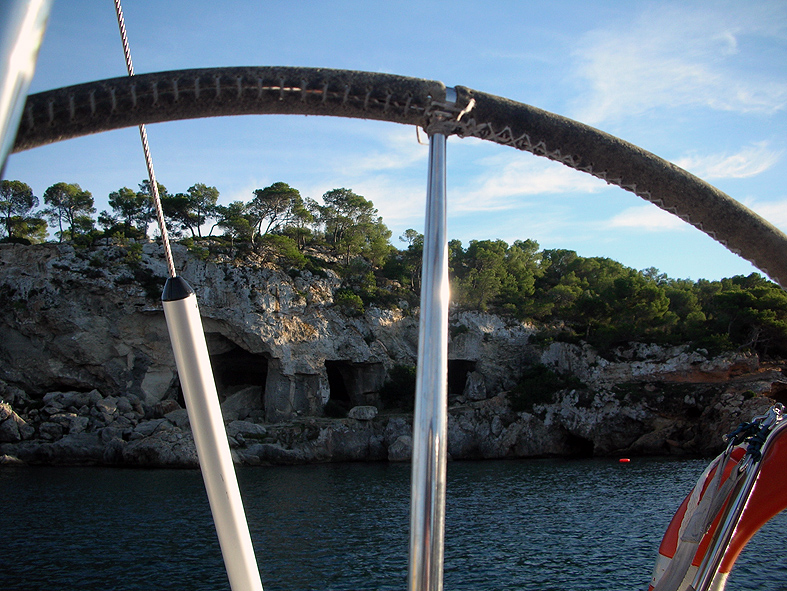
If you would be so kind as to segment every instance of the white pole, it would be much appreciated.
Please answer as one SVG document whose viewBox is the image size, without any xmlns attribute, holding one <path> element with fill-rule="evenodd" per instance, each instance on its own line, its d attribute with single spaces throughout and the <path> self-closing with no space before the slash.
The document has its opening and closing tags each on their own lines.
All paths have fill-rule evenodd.
<svg viewBox="0 0 787 591">
<path fill-rule="evenodd" d="M 196 297 L 193 291 L 181 277 L 167 279 L 162 300 L 166 319 L 204 481 L 230 584 L 233 591 L 262 591 L 262 585 L 247 524 L 219 403 Z"/>
<path fill-rule="evenodd" d="M 429 179 L 424 242 L 415 412 L 414 417 L 411 498 L 410 562 L 408 584 L 409 591 L 441 591 L 443 586 L 443 553 L 447 450 L 447 402 L 448 310 L 449 298 L 445 179 L 446 135 L 436 133 L 430 136 Z"/>
</svg>

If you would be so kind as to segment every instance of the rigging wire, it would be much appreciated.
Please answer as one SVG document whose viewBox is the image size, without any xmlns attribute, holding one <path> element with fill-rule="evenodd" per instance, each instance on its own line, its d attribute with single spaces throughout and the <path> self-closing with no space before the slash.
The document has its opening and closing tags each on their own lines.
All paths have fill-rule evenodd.
<svg viewBox="0 0 787 591">
<path fill-rule="evenodd" d="M 163 245 L 165 257 L 168 269 L 169 277 L 173 278 L 177 276 L 175 268 L 160 197 L 147 136 L 145 124 L 139 124 L 139 130 L 150 184 L 150 188 Z M 135 75 L 120 0 L 114 0 L 119 29 L 128 73 L 131 78 Z"/>
</svg>

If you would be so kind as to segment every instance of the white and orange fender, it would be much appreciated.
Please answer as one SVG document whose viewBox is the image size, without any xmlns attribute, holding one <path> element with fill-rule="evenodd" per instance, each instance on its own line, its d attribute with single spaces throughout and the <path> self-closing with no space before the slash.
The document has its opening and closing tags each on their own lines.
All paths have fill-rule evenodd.
<svg viewBox="0 0 787 591">
<path fill-rule="evenodd" d="M 752 536 L 769 520 L 787 507 L 787 479 L 784 474 L 787 466 L 787 429 L 778 429 L 772 436 L 765 449 L 756 481 L 711 587 L 711 591 L 722 591 L 738 556 Z M 673 517 L 661 542 L 649 591 L 659 591 L 659 584 L 676 555 L 683 531 L 687 526 L 713 479 L 724 454 L 712 462 L 699 479 L 693 490 L 686 497 Z M 683 570 L 682 582 L 674 590 L 679 591 L 688 591 L 708 549 L 729 499 L 726 499 L 719 507 L 709 528 L 697 546 L 693 559 Z M 745 454 L 745 445 L 734 449 L 725 462 L 721 479 L 722 484 L 728 480 Z"/>
</svg>

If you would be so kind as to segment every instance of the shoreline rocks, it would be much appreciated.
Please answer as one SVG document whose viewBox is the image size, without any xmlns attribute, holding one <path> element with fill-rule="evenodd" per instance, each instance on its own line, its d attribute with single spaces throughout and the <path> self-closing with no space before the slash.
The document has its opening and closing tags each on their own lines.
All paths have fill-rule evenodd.
<svg viewBox="0 0 787 591">
<path fill-rule="evenodd" d="M 769 370 L 740 379 L 722 388 L 709 386 L 668 405 L 664 403 L 664 384 L 640 383 L 641 391 L 619 392 L 565 390 L 557 393 L 551 403 L 534 404 L 531 412 L 512 410 L 511 393 L 505 392 L 484 400 L 467 400 L 448 407 L 448 451 L 450 460 L 627 455 L 714 455 L 723 447 L 721 436 L 742 422 L 764 413 L 775 401 L 768 396 L 775 385 L 785 384 L 780 372 Z M 103 397 L 94 389 L 88 392 L 52 392 L 45 395 L 41 406 L 32 401 L 20 408 L 6 402 L 0 403 L 0 466 L 31 464 L 63 464 L 171 468 L 198 468 L 198 460 L 186 410 L 173 401 L 152 408 L 133 396 Z M 305 417 L 283 423 L 265 424 L 251 420 L 238 420 L 231 408 L 224 419 L 234 463 L 241 465 L 258 465 L 361 461 L 410 461 L 412 453 L 412 415 L 380 413 L 376 407 L 364 406 L 351 408 L 346 419 Z M 693 408 L 698 415 L 694 420 L 687 418 Z M 0 381 L 0 394 L 8 386 Z M 762 389 L 758 396 L 751 387 Z"/>
</svg>

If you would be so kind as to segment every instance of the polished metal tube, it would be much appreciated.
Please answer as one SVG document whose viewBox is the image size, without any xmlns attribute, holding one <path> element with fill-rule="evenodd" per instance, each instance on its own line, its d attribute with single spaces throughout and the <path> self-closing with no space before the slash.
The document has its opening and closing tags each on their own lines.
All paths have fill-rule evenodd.
<svg viewBox="0 0 787 591">
<path fill-rule="evenodd" d="M 232 591 L 263 591 L 241 498 L 211 367 L 209 356 L 195 294 L 181 277 L 168 279 L 164 289 L 163 306 L 200 465 L 230 584 Z"/>
<path fill-rule="evenodd" d="M 3 0 L 0 4 L 0 174 L 3 171 L 7 157 L 15 139 L 28 89 L 34 73 L 37 57 L 51 8 L 51 0 Z"/>
<path fill-rule="evenodd" d="M 443 551 L 445 506 L 447 443 L 447 381 L 449 289 L 448 276 L 448 254 L 446 224 L 446 136 L 437 133 L 430 136 L 429 173 L 424 241 L 415 411 L 414 415 L 411 501 L 410 559 L 408 585 L 409 591 L 441 591 L 443 584 Z"/>
</svg>

